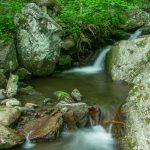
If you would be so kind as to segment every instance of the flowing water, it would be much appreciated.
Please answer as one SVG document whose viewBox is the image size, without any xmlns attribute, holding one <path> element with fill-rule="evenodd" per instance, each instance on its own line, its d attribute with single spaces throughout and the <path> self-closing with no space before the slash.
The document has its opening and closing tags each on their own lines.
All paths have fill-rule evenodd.
<svg viewBox="0 0 150 150">
<path fill-rule="evenodd" d="M 112 113 L 117 110 L 118 106 L 123 103 L 127 96 L 130 88 L 126 83 L 112 81 L 108 75 L 104 72 L 105 57 L 107 53 L 111 48 L 111 46 L 108 46 L 102 49 L 100 54 L 95 61 L 93 65 L 84 67 L 71 69 L 59 74 L 59 76 L 53 76 L 49 78 L 43 78 L 39 79 L 39 78 L 29 81 L 29 84 L 33 86 L 37 91 L 41 92 L 44 96 L 48 97 L 52 97 L 52 93 L 59 90 L 64 91 L 70 93 L 73 89 L 78 88 L 81 93 L 85 96 L 88 104 L 95 104 L 100 105 L 102 111 L 108 118 L 113 117 Z M 80 129 L 73 133 L 63 133 L 61 139 L 57 141 L 48 143 L 39 143 L 35 145 L 31 143 L 27 136 L 26 142 L 23 146 L 14 150 L 22 150 L 26 149 L 37 150 L 115 150 L 115 142 L 111 134 L 113 124 L 109 124 L 105 130 L 103 126 L 94 126 L 89 129 Z M 20 99 L 24 102 L 32 102 L 41 105 L 43 104 L 43 99 L 39 97 L 28 96 L 22 97 L 21 95 Z M 136 39 L 141 33 L 141 29 L 135 32 L 135 33 L 131 35 L 130 40 Z"/>
<path fill-rule="evenodd" d="M 107 53 L 111 48 L 111 46 L 108 46 L 106 47 L 101 50 L 101 54 L 98 56 L 93 65 L 84 67 L 74 68 L 63 72 L 66 73 L 73 73 L 88 74 L 94 74 L 104 69 L 104 65 L 105 59 L 107 57 L 105 57 Z"/>
</svg>

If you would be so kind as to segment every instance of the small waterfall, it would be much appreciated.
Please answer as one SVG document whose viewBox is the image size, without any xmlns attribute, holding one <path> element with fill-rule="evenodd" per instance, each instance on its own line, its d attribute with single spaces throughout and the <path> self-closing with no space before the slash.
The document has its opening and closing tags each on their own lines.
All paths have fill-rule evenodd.
<svg viewBox="0 0 150 150">
<path fill-rule="evenodd" d="M 93 65 L 89 66 L 83 67 L 74 68 L 69 70 L 64 71 L 64 73 L 73 73 L 88 74 L 93 74 L 97 73 L 102 70 L 104 69 L 104 67 L 106 55 L 108 53 L 112 46 L 108 46 L 104 48 L 101 50 L 101 52 L 95 61 Z M 143 29 L 141 28 L 139 29 L 132 34 L 131 35 L 129 39 L 130 40 L 132 40 L 138 38 L 141 34 Z"/>
<path fill-rule="evenodd" d="M 29 138 L 31 133 L 33 132 L 29 132 L 28 134 L 27 132 L 26 139 L 26 140 L 24 144 L 23 143 L 23 148 L 26 149 L 30 149 L 34 147 L 35 145 L 35 144 L 31 142 Z"/>
<path fill-rule="evenodd" d="M 103 49 L 102 50 L 102 51 L 94 63 L 93 67 L 96 68 L 104 69 L 104 67 L 106 55 L 108 53 L 112 46 L 108 46 Z"/>
<path fill-rule="evenodd" d="M 98 125 L 99 126 L 93 126 L 92 128 L 88 129 L 83 129 L 79 130 L 72 135 L 72 138 L 68 145 L 67 144 L 66 149 L 73 150 L 114 150 L 114 147 L 115 143 L 114 139 L 113 139 L 111 134 L 106 132 L 106 131 L 102 126 Z"/>
<path fill-rule="evenodd" d="M 107 53 L 111 48 L 111 46 L 108 46 L 104 48 L 101 50 L 101 52 L 95 61 L 93 65 L 84 67 L 74 68 L 63 72 L 66 73 L 73 73 L 88 74 L 94 74 L 104 69 L 104 65 L 105 59 Z"/>
<path fill-rule="evenodd" d="M 129 39 L 129 40 L 133 40 L 138 38 L 141 34 L 143 29 L 141 28 L 139 29 L 132 34 L 131 35 Z"/>
<path fill-rule="evenodd" d="M 111 123 L 108 128 L 108 133 L 110 133 L 111 135 L 112 131 L 113 124 Z"/>
</svg>

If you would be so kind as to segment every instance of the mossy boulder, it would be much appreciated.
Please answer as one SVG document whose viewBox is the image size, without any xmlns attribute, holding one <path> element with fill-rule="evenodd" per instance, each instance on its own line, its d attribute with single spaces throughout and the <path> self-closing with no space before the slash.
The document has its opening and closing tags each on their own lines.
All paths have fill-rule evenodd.
<svg viewBox="0 0 150 150">
<path fill-rule="evenodd" d="M 139 76 L 137 75 L 141 74 L 141 70 L 146 69 L 144 68 L 148 65 L 149 67 L 148 63 L 147 54 L 148 53 L 150 49 L 150 45 L 149 40 L 150 42 L 150 36 L 143 36 L 143 37 L 133 40 L 125 40 L 118 42 L 115 44 L 114 44 L 112 48 L 108 54 L 107 59 L 107 69 L 113 80 L 123 80 L 128 82 L 135 83 L 139 81 L 137 80 L 145 80 L 143 79 L 137 79 L 138 77 L 142 77 L 141 75 Z M 143 72 L 145 72 L 145 73 L 149 70 Z M 146 77 L 146 74 L 145 75 Z"/>
<path fill-rule="evenodd" d="M 60 53 L 61 43 L 61 35 L 62 31 L 60 26 L 46 13 L 42 11 L 40 7 L 33 3 L 28 3 L 30 4 L 27 4 L 22 8 L 21 13 L 17 14 L 14 20 L 15 24 L 17 27 L 17 37 L 16 35 L 17 47 L 18 57 L 20 64 L 20 66 L 27 69 L 34 76 L 44 76 L 52 74 L 58 61 Z"/>
</svg>

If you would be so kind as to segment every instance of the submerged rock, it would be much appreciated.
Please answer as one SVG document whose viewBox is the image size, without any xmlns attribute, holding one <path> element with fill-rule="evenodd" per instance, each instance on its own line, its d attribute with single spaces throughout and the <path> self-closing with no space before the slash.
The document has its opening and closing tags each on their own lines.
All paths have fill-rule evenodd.
<svg viewBox="0 0 150 150">
<path fill-rule="evenodd" d="M 25 5 L 20 14 L 16 15 L 15 19 L 15 23 L 17 27 L 17 48 L 19 59 L 21 65 L 32 73 L 32 75 L 38 76 L 42 76 L 51 74 L 54 70 L 59 57 L 60 50 L 61 46 L 61 37 L 60 39 L 61 33 L 61 27 L 49 16 L 40 9 L 36 4 L 32 3 Z"/>
<path fill-rule="evenodd" d="M 16 75 L 18 75 L 20 80 L 23 80 L 28 78 L 31 77 L 31 73 L 26 69 L 24 68 L 20 68 L 16 71 Z"/>
<path fill-rule="evenodd" d="M 19 94 L 21 94 L 33 96 L 41 96 L 42 94 L 35 90 L 34 87 L 30 86 L 29 84 L 28 86 L 19 88 L 18 91 Z"/>
<path fill-rule="evenodd" d="M 63 121 L 62 114 L 58 112 L 54 112 L 52 116 L 44 115 L 46 116 L 41 117 L 30 122 L 24 125 L 21 131 L 26 137 L 26 134 L 30 133 L 29 139 L 31 140 L 38 141 L 49 141 L 54 140 L 60 136 L 60 132 L 62 128 Z"/>
<path fill-rule="evenodd" d="M 21 114 L 21 113 L 18 109 L 14 108 L 7 107 L 3 106 L 0 106 L 0 124 L 1 124 L 8 127 L 14 124 L 19 118 Z"/>
<path fill-rule="evenodd" d="M 149 63 L 147 59 L 147 54 L 150 50 L 150 36 L 142 36 L 144 37 L 133 40 L 127 40 L 121 41 L 115 44 L 110 51 L 108 57 L 107 61 L 108 65 L 108 70 L 114 81 L 115 80 L 122 80 L 133 83 L 137 82 L 138 81 L 133 79 L 138 78 L 138 76 L 141 72 L 142 67 L 144 69 L 148 64 L 146 63 Z M 142 78 L 141 80 L 143 80 Z"/>
<path fill-rule="evenodd" d="M 0 149 L 5 150 L 3 149 L 8 149 L 18 145 L 22 144 L 24 140 L 25 139 L 14 130 L 9 128 L 7 128 L 4 126 L 0 124 Z"/>
<path fill-rule="evenodd" d="M 13 97 L 17 94 L 18 86 L 18 79 L 19 79 L 17 75 L 15 75 L 11 74 L 8 81 L 6 89 L 6 95 L 8 98 L 12 98 Z"/>
</svg>

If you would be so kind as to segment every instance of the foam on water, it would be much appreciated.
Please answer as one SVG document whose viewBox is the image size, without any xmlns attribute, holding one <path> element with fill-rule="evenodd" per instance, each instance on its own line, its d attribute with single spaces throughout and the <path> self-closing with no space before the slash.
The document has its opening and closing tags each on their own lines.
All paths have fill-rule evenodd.
<svg viewBox="0 0 150 150">
<path fill-rule="evenodd" d="M 104 70 L 106 55 L 110 50 L 112 46 L 111 47 L 110 45 L 106 47 L 101 50 L 101 52 L 95 61 L 93 65 L 89 66 L 81 67 L 74 68 L 69 70 L 64 71 L 64 73 L 71 73 L 86 74 L 94 74 L 100 72 L 102 70 Z M 139 29 L 132 34 L 131 35 L 129 39 L 129 40 L 133 40 L 137 38 L 141 35 L 143 29 L 141 28 Z"/>
<path fill-rule="evenodd" d="M 105 129 L 102 126 L 98 125 L 100 126 L 95 126 L 89 129 L 83 129 L 79 130 L 73 134 L 73 137 L 69 144 L 68 144 L 66 149 L 69 150 L 114 150 L 115 141 L 114 140 L 112 137 L 111 133 L 107 133 Z"/>
<path fill-rule="evenodd" d="M 108 46 L 104 48 L 100 51 L 102 51 L 95 61 L 93 65 L 84 67 L 80 67 L 71 69 L 66 71 L 63 72 L 65 73 L 73 73 L 88 74 L 93 74 L 97 73 L 102 70 L 104 69 L 104 65 L 105 59 L 107 53 L 111 48 L 111 46 Z"/>
<path fill-rule="evenodd" d="M 129 40 L 133 40 L 137 38 L 141 35 L 142 31 L 142 28 L 139 29 L 132 34 L 131 35 L 129 39 Z"/>
</svg>

